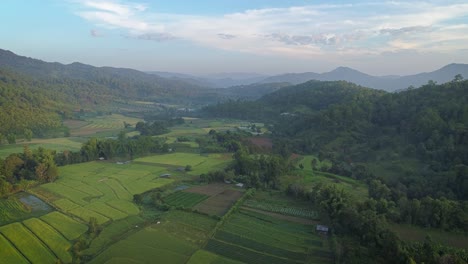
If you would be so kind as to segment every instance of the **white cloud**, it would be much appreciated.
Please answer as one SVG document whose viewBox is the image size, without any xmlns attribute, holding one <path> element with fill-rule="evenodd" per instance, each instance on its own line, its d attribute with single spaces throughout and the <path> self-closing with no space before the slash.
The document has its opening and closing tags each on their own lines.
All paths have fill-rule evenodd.
<svg viewBox="0 0 468 264">
<path fill-rule="evenodd" d="M 364 54 L 377 54 L 402 50 L 416 50 L 420 52 L 455 51 L 465 48 L 468 34 L 468 4 L 448 1 L 416 2 L 396 2 L 366 3 L 335 5 L 312 5 L 282 8 L 255 9 L 215 16 L 208 16 L 165 14 L 150 10 L 147 5 L 126 1 L 78 0 L 79 8 L 76 13 L 83 18 L 94 23 L 98 26 L 124 31 L 124 35 L 131 36 L 136 38 L 161 41 L 175 39 L 182 39 L 218 49 L 269 55 L 300 56 L 312 57 L 339 54 L 349 56 L 358 56 Z"/>
</svg>

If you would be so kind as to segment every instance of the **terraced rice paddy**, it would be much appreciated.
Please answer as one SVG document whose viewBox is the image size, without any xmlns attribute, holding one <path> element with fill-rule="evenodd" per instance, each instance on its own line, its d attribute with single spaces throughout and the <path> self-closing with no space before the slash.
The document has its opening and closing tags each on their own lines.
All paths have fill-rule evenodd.
<svg viewBox="0 0 468 264">
<path fill-rule="evenodd" d="M 64 263 L 72 263 L 72 256 L 70 252 L 71 244 L 69 240 L 73 240 L 77 238 L 87 231 L 87 226 L 76 221 L 58 212 L 53 212 L 38 218 L 32 218 L 0 227 L 0 254 L 2 263 L 56 263 L 57 259 Z"/>
<path fill-rule="evenodd" d="M 158 174 L 166 169 L 157 166 L 136 164 L 129 164 L 119 165 L 114 163 L 98 162 L 91 162 L 84 164 L 78 164 L 67 166 L 61 168 L 61 177 L 53 183 L 48 183 L 32 189 L 32 192 L 45 199 L 64 212 L 79 218 L 86 222 L 92 217 L 96 218 L 99 224 L 103 224 L 125 218 L 131 215 L 135 215 L 139 213 L 138 207 L 132 202 L 134 194 L 138 194 L 170 183 L 174 180 L 159 178 Z"/>
<path fill-rule="evenodd" d="M 55 263 L 57 257 L 52 253 L 50 249 L 45 246 L 38 237 L 33 234 L 33 233 L 20 223 L 14 223 L 6 226 L 0 227 L 0 233 L 11 242 L 13 246 L 27 258 L 30 262 L 35 263 Z"/>
<path fill-rule="evenodd" d="M 225 225 L 215 234 L 214 238 L 209 240 L 204 249 L 217 255 L 243 262 L 250 263 L 331 263 L 331 252 L 325 247 L 323 242 L 319 236 L 314 233 L 315 225 L 304 225 L 282 220 L 263 214 L 244 210 L 240 210 L 239 212 L 231 216 Z"/>
<path fill-rule="evenodd" d="M 69 251 L 71 247 L 71 243 L 57 231 L 49 225 L 41 220 L 36 218 L 32 218 L 27 220 L 22 223 L 47 246 L 62 262 L 69 263 L 72 261 L 72 257 Z"/>
<path fill-rule="evenodd" d="M 98 255 L 91 263 L 148 263 L 152 261 L 159 263 L 185 263 L 200 246 L 204 244 L 209 237 L 210 232 L 215 227 L 217 220 L 203 215 L 182 211 L 173 210 L 169 212 L 162 217 L 159 224 L 155 224 L 144 228 L 134 227 L 134 233 L 124 239 L 117 242 Z M 91 250 L 93 249 L 95 243 L 107 243 L 104 241 L 99 241 L 100 237 L 104 235 L 103 239 L 111 239 L 112 234 L 118 235 L 127 223 L 119 221 L 110 225 L 109 229 L 114 231 L 102 231 L 107 233 L 100 235 L 91 245 Z M 86 253 L 95 253 L 89 250 Z"/>
<path fill-rule="evenodd" d="M 59 212 L 52 212 L 39 218 L 54 228 L 68 240 L 75 240 L 80 236 L 87 231 L 88 227 L 85 225 Z"/>
<path fill-rule="evenodd" d="M 158 228 L 158 226 L 149 226 L 127 238 L 116 243 L 95 258 L 89 263 L 117 263 L 115 262 L 128 263 L 148 263 L 148 260 L 157 260 L 158 263 L 185 263 L 196 250 L 197 247 Z"/>
<path fill-rule="evenodd" d="M 65 121 L 64 124 L 70 128 L 72 136 L 85 136 L 95 134 L 99 132 L 116 130 L 120 130 L 124 129 L 124 122 L 133 126 L 138 122 L 143 120 L 140 119 L 129 117 L 118 114 L 113 114 L 111 115 L 107 115 L 89 118 L 84 121 L 72 120 Z"/>
</svg>

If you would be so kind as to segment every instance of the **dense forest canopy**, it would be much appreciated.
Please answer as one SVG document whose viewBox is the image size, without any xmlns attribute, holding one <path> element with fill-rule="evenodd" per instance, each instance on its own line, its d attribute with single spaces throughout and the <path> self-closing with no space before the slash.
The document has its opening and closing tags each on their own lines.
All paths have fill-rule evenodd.
<svg viewBox="0 0 468 264">
<path fill-rule="evenodd" d="M 345 173 L 357 163 L 363 162 L 368 165 L 367 169 L 373 168 L 375 164 L 386 165 L 390 162 L 391 177 L 385 177 L 385 173 L 377 176 L 393 187 L 394 191 L 406 193 L 411 198 L 419 198 L 427 196 L 465 199 L 468 192 L 466 169 L 468 158 L 467 126 L 468 122 L 468 82 L 458 79 L 449 83 L 438 85 L 430 83 L 417 89 L 410 89 L 397 93 L 388 93 L 361 87 L 345 82 L 324 82 L 312 81 L 292 87 L 286 87 L 270 94 L 254 102 L 234 101 L 206 107 L 202 110 L 205 115 L 212 116 L 270 120 L 274 125 L 274 132 L 277 142 L 295 152 L 304 153 L 319 153 L 324 157 L 338 161 L 342 164 L 333 169 Z M 405 165 L 405 160 L 415 160 L 414 165 L 410 166 Z"/>
</svg>

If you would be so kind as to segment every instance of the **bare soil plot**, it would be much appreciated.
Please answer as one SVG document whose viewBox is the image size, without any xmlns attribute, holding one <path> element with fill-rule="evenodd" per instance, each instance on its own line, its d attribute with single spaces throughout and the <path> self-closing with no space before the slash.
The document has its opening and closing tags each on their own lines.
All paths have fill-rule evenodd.
<svg viewBox="0 0 468 264">
<path fill-rule="evenodd" d="M 242 192 L 230 189 L 226 189 L 221 192 L 207 199 L 193 208 L 201 212 L 206 213 L 210 215 L 216 215 L 221 216 L 225 214 L 229 209 L 243 194 Z"/>
<path fill-rule="evenodd" d="M 229 187 L 231 186 L 226 184 L 220 183 L 213 183 L 215 184 L 211 184 L 200 186 L 196 186 L 185 190 L 185 192 L 189 192 L 207 195 L 212 196 L 216 195 L 222 192 Z"/>
</svg>

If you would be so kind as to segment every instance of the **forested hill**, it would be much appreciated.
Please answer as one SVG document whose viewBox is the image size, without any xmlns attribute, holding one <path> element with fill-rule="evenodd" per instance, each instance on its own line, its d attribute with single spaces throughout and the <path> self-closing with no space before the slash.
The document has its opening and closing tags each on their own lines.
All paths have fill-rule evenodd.
<svg viewBox="0 0 468 264">
<path fill-rule="evenodd" d="M 364 162 L 371 168 L 379 168 L 373 171 L 383 173 L 379 176 L 390 175 L 387 182 L 404 193 L 408 192 L 410 197 L 443 196 L 468 200 L 468 81 L 457 80 L 441 85 L 431 84 L 398 93 L 388 93 L 361 87 L 345 82 L 324 82 L 312 81 L 297 86 L 283 88 L 254 102 L 233 101 L 208 107 L 203 111 L 206 115 L 268 120 L 274 124 L 274 136 L 291 151 L 306 153 L 319 153 L 324 157 L 337 161 L 336 173 L 351 174 L 348 170 L 355 162 Z"/>
<path fill-rule="evenodd" d="M 117 97 L 131 99 L 142 99 L 169 102 L 186 102 L 190 100 L 203 103 L 216 101 L 215 91 L 186 82 L 180 80 L 168 79 L 138 71 L 130 69 L 106 67 L 95 67 L 79 63 L 74 63 L 66 65 L 59 63 L 52 63 L 17 55 L 9 51 L 0 49 L 0 67 L 40 80 L 53 83 L 66 80 L 80 83 L 85 86 L 92 86 L 98 94 L 105 93 Z"/>
<path fill-rule="evenodd" d="M 5 137 L 15 137 L 12 135 L 25 135 L 25 137 L 30 137 L 32 133 L 39 135 L 50 129 L 61 127 L 61 122 L 60 115 L 64 115 L 71 110 L 74 105 L 72 101 L 67 99 L 64 93 L 57 92 L 61 86 L 55 86 L 56 90 L 50 89 L 44 89 L 46 87 L 25 77 L 0 69 L 0 141 Z"/>
<path fill-rule="evenodd" d="M 309 81 L 305 83 L 293 86 L 287 86 L 265 95 L 256 101 L 250 101 L 232 100 L 205 107 L 201 112 L 207 115 L 217 117 L 227 117 L 245 119 L 264 119 L 275 120 L 281 116 L 294 116 L 298 114 L 302 114 L 313 113 L 337 104 L 341 104 L 362 98 L 370 99 L 384 95 L 387 92 L 367 88 L 343 81 L 324 82 L 318 81 Z"/>
</svg>

